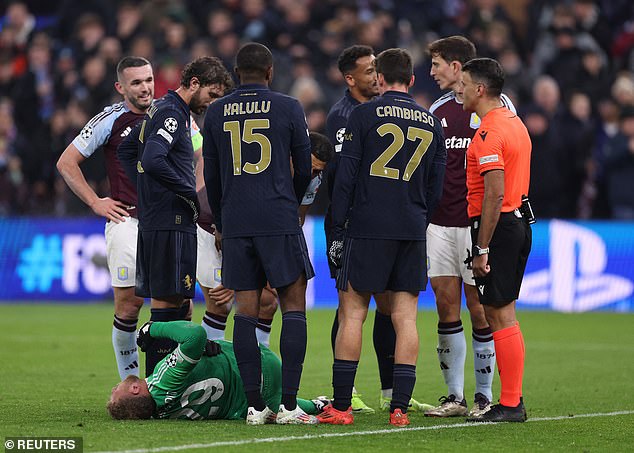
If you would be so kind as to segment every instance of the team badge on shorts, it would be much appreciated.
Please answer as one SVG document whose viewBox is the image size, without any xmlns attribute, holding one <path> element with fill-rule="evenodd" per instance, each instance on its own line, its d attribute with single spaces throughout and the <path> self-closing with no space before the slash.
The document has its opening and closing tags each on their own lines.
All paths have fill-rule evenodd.
<svg viewBox="0 0 634 453">
<path fill-rule="evenodd" d="M 188 274 L 187 273 L 183 279 L 183 282 L 187 290 L 191 290 L 191 289 L 193 285 L 193 281 L 190 275 Z"/>
<path fill-rule="evenodd" d="M 213 273 L 214 275 L 214 281 L 220 283 L 222 282 L 221 275 L 221 268 L 215 268 Z"/>
<path fill-rule="evenodd" d="M 128 280 L 129 276 L 129 268 L 125 266 L 123 266 L 117 268 L 117 275 L 119 280 L 124 281 Z"/>
</svg>

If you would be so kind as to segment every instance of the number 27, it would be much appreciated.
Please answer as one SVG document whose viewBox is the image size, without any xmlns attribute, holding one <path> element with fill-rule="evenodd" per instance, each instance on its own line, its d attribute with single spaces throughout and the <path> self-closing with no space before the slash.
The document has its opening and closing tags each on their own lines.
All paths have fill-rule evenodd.
<svg viewBox="0 0 634 453">
<path fill-rule="evenodd" d="M 399 179 L 400 174 L 400 170 L 392 167 L 386 167 L 389 162 L 401 149 L 405 142 L 405 136 L 403 131 L 400 127 L 393 123 L 386 123 L 377 128 L 378 135 L 383 136 L 389 134 L 393 135 L 393 141 L 388 147 L 370 166 L 370 175 L 392 179 Z M 405 168 L 403 178 L 404 181 L 409 181 L 414 173 L 432 142 L 434 136 L 431 131 L 409 126 L 407 132 L 407 139 L 411 141 L 421 140 Z"/>
</svg>

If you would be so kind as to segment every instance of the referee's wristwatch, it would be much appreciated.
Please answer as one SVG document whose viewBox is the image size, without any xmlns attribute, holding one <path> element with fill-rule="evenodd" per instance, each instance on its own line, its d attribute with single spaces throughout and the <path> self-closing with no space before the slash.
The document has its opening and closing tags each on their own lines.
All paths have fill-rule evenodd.
<svg viewBox="0 0 634 453">
<path fill-rule="evenodd" d="M 489 254 L 489 247 L 483 248 L 482 248 L 477 245 L 474 246 L 475 251 L 475 255 L 479 256 L 487 254 Z"/>
</svg>

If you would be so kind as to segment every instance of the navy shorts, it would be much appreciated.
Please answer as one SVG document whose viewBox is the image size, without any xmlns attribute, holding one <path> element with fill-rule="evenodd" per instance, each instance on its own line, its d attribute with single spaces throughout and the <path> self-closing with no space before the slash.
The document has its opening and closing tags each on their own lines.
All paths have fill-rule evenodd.
<svg viewBox="0 0 634 453">
<path fill-rule="evenodd" d="M 268 281 L 273 288 L 281 288 L 294 283 L 303 272 L 308 280 L 314 276 L 314 271 L 309 258 L 307 247 L 303 233 L 293 235 L 259 236 L 254 237 L 228 238 L 222 240 L 222 284 L 227 288 L 240 291 L 263 289 Z"/>
<path fill-rule="evenodd" d="M 532 230 L 528 223 L 520 216 L 513 212 L 501 214 L 489 246 L 488 262 L 490 270 L 486 277 L 476 277 L 475 282 L 481 304 L 498 307 L 504 306 L 516 300 L 519 296 L 520 289 L 532 243 Z M 473 244 L 477 244 L 477 239 L 480 223 L 480 218 L 473 218 L 471 232 Z"/>
<path fill-rule="evenodd" d="M 136 264 L 137 268 L 135 295 L 142 297 L 150 297 L 158 299 L 179 295 L 185 298 L 193 298 L 195 291 L 197 251 L 197 234 L 171 230 L 143 232 L 139 231 L 138 235 Z"/>
<path fill-rule="evenodd" d="M 426 253 L 426 243 L 423 239 L 418 241 L 412 240 L 361 239 L 345 238 L 342 265 L 337 278 L 337 289 L 346 290 L 348 281 L 353 289 L 358 292 L 380 293 L 388 290 L 414 292 L 424 291 L 427 284 Z"/>
</svg>

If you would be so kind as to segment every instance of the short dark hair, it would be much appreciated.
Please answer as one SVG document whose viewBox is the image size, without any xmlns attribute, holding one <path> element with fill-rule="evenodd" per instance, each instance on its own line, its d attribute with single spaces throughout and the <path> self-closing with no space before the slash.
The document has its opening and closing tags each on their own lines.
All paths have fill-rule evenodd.
<svg viewBox="0 0 634 453">
<path fill-rule="evenodd" d="M 339 57 L 337 62 L 340 72 L 344 75 L 348 74 L 356 68 L 356 63 L 359 58 L 370 56 L 374 54 L 374 51 L 372 47 L 365 45 L 354 45 L 343 50 Z"/>
<path fill-rule="evenodd" d="M 112 418 L 118 420 L 143 419 L 150 419 L 155 411 L 156 405 L 151 395 L 127 395 L 115 402 L 109 401 L 107 405 L 107 409 Z"/>
<path fill-rule="evenodd" d="M 477 58 L 471 60 L 464 64 L 462 69 L 464 72 L 468 72 L 473 80 L 483 84 L 487 89 L 488 97 L 497 97 L 501 95 L 504 84 L 505 75 L 501 66 L 496 60 L 489 58 Z"/>
<path fill-rule="evenodd" d="M 190 86 L 192 78 L 197 77 L 201 87 L 207 86 L 215 84 L 223 85 L 229 90 L 233 85 L 233 81 L 230 74 L 225 67 L 220 59 L 216 57 L 203 56 L 205 57 L 200 57 L 186 65 L 181 74 L 181 86 L 186 87 Z"/>
<path fill-rule="evenodd" d="M 124 70 L 131 67 L 140 67 L 152 64 L 145 58 L 137 56 L 126 56 L 118 62 L 116 70 L 118 78 L 121 78 Z"/>
<path fill-rule="evenodd" d="M 320 133 L 316 132 L 310 132 L 311 152 L 317 159 L 323 162 L 328 162 L 331 160 L 334 153 L 334 149 L 332 144 L 328 138 L 324 135 Z"/>
<path fill-rule="evenodd" d="M 243 45 L 239 50 L 236 56 L 236 70 L 240 73 L 242 77 L 265 77 L 267 72 L 273 65 L 273 56 L 270 50 L 266 46 L 259 43 L 251 42 Z"/>
<path fill-rule="evenodd" d="M 439 39 L 429 44 L 428 51 L 432 57 L 439 56 L 447 62 L 458 61 L 463 65 L 468 61 L 476 58 L 476 49 L 474 44 L 468 39 L 462 36 L 455 35 L 448 37 Z"/>
<path fill-rule="evenodd" d="M 382 52 L 377 56 L 376 63 L 376 70 L 378 74 L 382 74 L 387 84 L 399 83 L 409 85 L 413 74 L 413 66 L 411 56 L 407 50 L 399 48 L 392 48 Z"/>
</svg>

